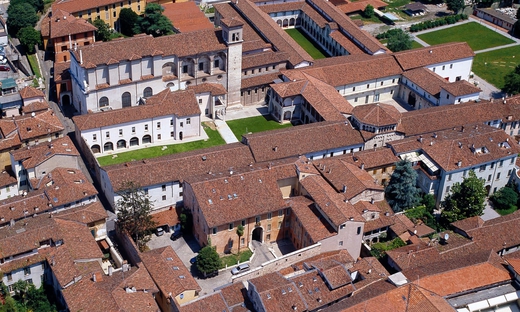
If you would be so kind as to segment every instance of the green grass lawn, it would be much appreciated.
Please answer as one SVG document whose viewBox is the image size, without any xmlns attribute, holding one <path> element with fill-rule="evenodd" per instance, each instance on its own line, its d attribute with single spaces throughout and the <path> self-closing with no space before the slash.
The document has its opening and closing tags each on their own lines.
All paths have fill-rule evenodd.
<svg viewBox="0 0 520 312">
<path fill-rule="evenodd" d="M 235 265 L 239 262 L 238 261 L 239 259 L 241 264 L 242 263 L 249 260 L 252 255 L 252 251 L 246 248 L 242 251 L 241 251 L 239 256 L 235 254 L 228 255 L 221 257 L 222 263 L 222 267 L 220 268 L 224 268 Z"/>
<path fill-rule="evenodd" d="M 471 22 L 445 29 L 431 32 L 420 35 L 418 37 L 431 45 L 458 41 L 467 42 L 474 51 L 484 50 L 483 49 L 514 43 L 514 41 L 487 28 L 476 22 Z"/>
<path fill-rule="evenodd" d="M 119 156 L 112 159 L 112 155 L 104 156 L 97 159 L 101 167 L 104 166 L 137 160 L 147 159 L 161 156 L 183 152 L 225 144 L 225 142 L 220 135 L 217 130 L 210 129 L 207 125 L 203 124 L 203 127 L 209 138 L 206 142 L 203 140 L 179 144 L 167 145 L 167 149 L 162 150 L 163 145 L 150 147 L 132 151 L 116 154 Z"/>
<path fill-rule="evenodd" d="M 500 89 L 504 86 L 504 76 L 514 70 L 515 67 L 520 64 L 520 46 L 515 46 L 513 47 L 505 48 L 483 53 L 476 54 L 473 63 L 472 71 L 480 77 Z"/>
<path fill-rule="evenodd" d="M 34 74 L 37 78 L 41 77 L 41 75 L 38 64 L 36 57 L 37 58 L 36 54 L 27 54 L 27 57 L 30 64 L 32 70 Z"/>
<path fill-rule="evenodd" d="M 312 57 L 316 59 L 326 58 L 326 55 L 317 47 L 301 32 L 298 29 L 294 28 L 295 29 L 290 29 L 284 30 Z"/>
<path fill-rule="evenodd" d="M 390 9 L 398 8 L 410 3 L 412 1 L 408 0 L 385 0 L 384 2 L 388 3 L 387 10 Z"/>
<path fill-rule="evenodd" d="M 423 47 L 421 44 L 414 40 L 413 42 L 412 40 L 412 49 L 414 49 Z"/>
<path fill-rule="evenodd" d="M 282 125 L 268 116 L 257 116 L 248 118 L 226 121 L 229 127 L 235 135 L 240 142 L 243 134 L 259 132 L 276 129 L 284 128 L 293 126 L 289 123 L 287 123 Z"/>
</svg>

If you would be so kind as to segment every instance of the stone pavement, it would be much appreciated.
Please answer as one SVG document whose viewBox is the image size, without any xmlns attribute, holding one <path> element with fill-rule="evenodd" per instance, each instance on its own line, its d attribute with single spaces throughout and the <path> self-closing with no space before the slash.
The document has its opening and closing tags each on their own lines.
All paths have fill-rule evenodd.
<svg viewBox="0 0 520 312">
<path fill-rule="evenodd" d="M 227 144 L 239 142 L 238 140 L 225 121 L 224 121 L 217 119 L 214 122 L 214 123 L 219 133 L 226 143 Z"/>
</svg>

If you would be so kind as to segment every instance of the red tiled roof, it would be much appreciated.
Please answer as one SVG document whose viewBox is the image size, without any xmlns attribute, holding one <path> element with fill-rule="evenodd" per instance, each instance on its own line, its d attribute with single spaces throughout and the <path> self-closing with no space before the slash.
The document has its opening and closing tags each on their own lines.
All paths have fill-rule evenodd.
<svg viewBox="0 0 520 312">
<path fill-rule="evenodd" d="M 90 32 L 94 32 L 98 29 L 86 20 L 81 18 L 76 18 L 71 14 L 58 8 L 54 8 L 52 12 L 52 16 L 49 17 L 50 29 L 50 38 L 53 39 L 64 37 L 71 35 L 81 34 Z"/>
<path fill-rule="evenodd" d="M 194 2 L 188 1 L 189 2 L 166 3 L 160 4 L 165 10 L 161 13 L 171 21 L 175 29 L 182 33 L 203 30 L 213 30 L 214 26 Z"/>
<path fill-rule="evenodd" d="M 456 60 L 473 57 L 475 54 L 466 42 L 456 42 L 454 43 L 448 43 L 431 46 L 410 50 L 393 53 L 393 55 L 397 61 L 402 66 L 403 70 L 407 70 L 420 67 L 447 62 L 452 62 Z"/>
</svg>

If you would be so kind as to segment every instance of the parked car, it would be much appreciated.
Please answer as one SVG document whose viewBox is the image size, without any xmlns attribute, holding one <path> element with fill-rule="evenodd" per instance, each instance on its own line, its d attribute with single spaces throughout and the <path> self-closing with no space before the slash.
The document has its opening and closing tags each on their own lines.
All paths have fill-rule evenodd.
<svg viewBox="0 0 520 312">
<path fill-rule="evenodd" d="M 190 259 L 190 264 L 196 264 L 197 260 L 197 256 L 194 257 Z"/>
<path fill-rule="evenodd" d="M 155 232 L 157 236 L 161 236 L 164 235 L 164 229 L 162 227 L 158 227 L 156 230 L 156 232 Z"/>
<path fill-rule="evenodd" d="M 9 71 L 12 69 L 7 65 L 0 65 L 0 71 Z"/>
<path fill-rule="evenodd" d="M 249 264 L 245 263 L 243 263 L 232 269 L 231 272 L 234 275 L 236 275 L 245 271 L 249 270 L 250 268 Z"/>
<path fill-rule="evenodd" d="M 182 232 L 180 231 L 175 231 L 175 232 L 171 234 L 170 239 L 173 241 L 175 241 L 181 237 L 182 237 Z"/>
<path fill-rule="evenodd" d="M 0 55 L 0 64 L 2 65 L 6 65 L 8 61 L 6 57 L 5 59 L 5 57 Z"/>
</svg>

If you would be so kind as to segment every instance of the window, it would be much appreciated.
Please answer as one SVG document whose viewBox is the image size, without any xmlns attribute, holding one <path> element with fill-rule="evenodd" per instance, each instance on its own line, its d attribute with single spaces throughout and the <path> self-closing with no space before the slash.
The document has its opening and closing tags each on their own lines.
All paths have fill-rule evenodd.
<svg viewBox="0 0 520 312">
<path fill-rule="evenodd" d="M 490 175 L 492 174 L 488 175 L 488 177 L 487 181 L 491 181 L 492 175 Z"/>
<path fill-rule="evenodd" d="M 267 215 L 267 219 L 270 220 L 272 219 L 272 214 L 270 211 Z"/>
<path fill-rule="evenodd" d="M 454 68 L 453 67 L 453 64 L 450 64 L 450 69 Z"/>
<path fill-rule="evenodd" d="M 352 91 L 355 91 L 355 87 L 354 88 L 353 86 Z"/>
<path fill-rule="evenodd" d="M 229 227 L 228 230 L 233 230 L 234 226 L 234 223 L 229 223 Z"/>
<path fill-rule="evenodd" d="M 357 102 L 358 101 L 358 97 L 355 97 L 354 102 Z"/>
<path fill-rule="evenodd" d="M 203 71 L 204 69 L 204 63 L 202 62 L 201 61 L 198 65 L 198 67 L 199 71 Z"/>
<path fill-rule="evenodd" d="M 481 165 L 479 169 L 480 173 L 482 171 L 485 171 L 486 167 L 486 165 Z"/>
<path fill-rule="evenodd" d="M 170 135 L 173 139 L 174 135 L 174 132 L 172 132 L 174 131 L 170 132 Z"/>
<path fill-rule="evenodd" d="M 283 210 L 279 210 L 278 215 L 280 217 L 284 216 L 283 215 Z"/>
<path fill-rule="evenodd" d="M 445 70 L 445 65 L 443 65 L 442 68 L 442 70 Z"/>
<path fill-rule="evenodd" d="M 106 97 L 102 97 L 101 99 L 100 97 L 99 103 L 99 107 L 105 107 L 109 105 L 109 99 Z"/>
<path fill-rule="evenodd" d="M 160 129 L 161 127 L 161 123 L 159 122 L 157 122 L 157 129 Z"/>
<path fill-rule="evenodd" d="M 492 162 L 490 166 L 491 170 L 492 169 L 494 168 L 495 162 Z"/>
<path fill-rule="evenodd" d="M 271 228 L 272 226 L 270 222 L 267 226 L 267 231 L 271 231 Z"/>
<path fill-rule="evenodd" d="M 289 216 L 290 214 L 290 210 L 288 207 L 286 210 L 286 215 Z"/>
<path fill-rule="evenodd" d="M 258 223 L 260 223 L 261 219 L 261 217 L 260 216 L 256 216 L 255 218 L 255 222 Z"/>
<path fill-rule="evenodd" d="M 382 87 L 384 82 L 382 81 L 381 81 L 380 84 Z"/>
<path fill-rule="evenodd" d="M 198 99 L 198 103 L 201 104 L 202 104 L 202 99 Z"/>
<path fill-rule="evenodd" d="M 241 240 L 240 245 L 241 243 L 241 246 L 245 245 L 245 238 L 242 237 Z"/>
<path fill-rule="evenodd" d="M 279 230 L 282 226 L 282 221 L 279 221 L 278 224 L 278 228 Z"/>
<path fill-rule="evenodd" d="M 367 95 L 365 99 L 365 103 L 366 105 L 369 101 L 369 95 Z"/>
<path fill-rule="evenodd" d="M 500 178 L 501 173 L 499 173 L 501 172 L 497 173 L 496 180 L 499 180 Z"/>
<path fill-rule="evenodd" d="M 110 138 L 110 133 L 108 130 L 106 133 L 106 138 Z"/>
<path fill-rule="evenodd" d="M 269 241 L 271 240 L 271 235 L 269 234 L 266 235 L 266 240 Z"/>
<path fill-rule="evenodd" d="M 449 184 L 446 188 L 446 193 L 449 193 L 450 192 L 450 188 Z"/>
<path fill-rule="evenodd" d="M 97 134 L 93 134 L 93 141 L 96 141 L 97 139 Z"/>
<path fill-rule="evenodd" d="M 514 159 L 513 157 L 510 161 L 510 164 L 513 164 L 514 163 Z"/>
<path fill-rule="evenodd" d="M 214 227 L 212 229 L 212 234 L 215 235 L 217 234 L 217 229 L 218 228 Z"/>
<path fill-rule="evenodd" d="M 214 67 L 219 67 L 219 60 L 217 59 L 218 60 L 214 60 Z"/>
<path fill-rule="evenodd" d="M 191 118 L 187 118 L 186 120 L 186 124 L 189 125 L 191 124 Z"/>
<path fill-rule="evenodd" d="M 367 90 L 370 86 L 370 84 L 367 84 Z"/>
<path fill-rule="evenodd" d="M 6 276 L 8 281 L 12 281 L 12 273 L 7 273 Z"/>
<path fill-rule="evenodd" d="M 512 173 L 512 172 L 511 168 L 508 172 L 508 175 L 506 176 L 510 177 Z"/>
<path fill-rule="evenodd" d="M 242 226 L 245 226 L 246 224 L 246 220 L 242 220 L 241 223 Z"/>
<path fill-rule="evenodd" d="M 180 127 L 183 127 L 184 123 L 182 122 L 180 122 Z"/>
<path fill-rule="evenodd" d="M 166 185 L 162 185 L 162 191 L 166 191 Z"/>
<path fill-rule="evenodd" d="M 503 160 L 501 160 L 499 164 L 499 167 L 502 167 L 503 165 Z"/>
<path fill-rule="evenodd" d="M 148 131 L 148 124 L 145 124 L 144 126 L 144 130 L 147 131 Z"/>
<path fill-rule="evenodd" d="M 135 127 L 132 127 L 131 129 L 132 133 L 135 133 Z"/>
<path fill-rule="evenodd" d="M 434 73 L 436 68 L 434 67 L 433 67 L 433 71 Z"/>
<path fill-rule="evenodd" d="M 157 134 L 157 139 L 160 140 L 161 140 L 161 134 Z"/>
<path fill-rule="evenodd" d="M 162 200 L 165 201 L 166 199 L 166 195 L 162 195 Z"/>
<path fill-rule="evenodd" d="M 151 97 L 153 95 L 153 91 L 151 87 L 148 87 L 144 89 L 143 93 L 143 97 L 148 98 L 146 97 Z"/>
<path fill-rule="evenodd" d="M 449 99 L 450 97 L 450 95 L 448 93 L 446 96 L 446 99 Z"/>
<path fill-rule="evenodd" d="M 24 275 L 30 275 L 31 273 L 31 269 L 30 267 L 26 267 L 25 269 L 24 267 Z"/>
<path fill-rule="evenodd" d="M 361 227 L 360 225 L 357 229 L 357 235 L 360 235 L 361 233 Z"/>
<path fill-rule="evenodd" d="M 174 125 L 174 121 L 173 117 L 170 121 L 170 126 L 173 126 Z"/>
<path fill-rule="evenodd" d="M 122 136 L 123 134 L 123 130 L 121 129 L 119 129 L 119 136 Z"/>
<path fill-rule="evenodd" d="M 188 65 L 183 65 L 182 68 L 182 73 L 186 74 L 187 72 L 188 74 Z"/>
<path fill-rule="evenodd" d="M 340 241 L 338 242 L 339 246 L 343 246 L 343 241 Z"/>
</svg>

